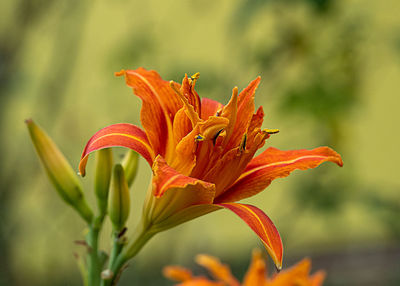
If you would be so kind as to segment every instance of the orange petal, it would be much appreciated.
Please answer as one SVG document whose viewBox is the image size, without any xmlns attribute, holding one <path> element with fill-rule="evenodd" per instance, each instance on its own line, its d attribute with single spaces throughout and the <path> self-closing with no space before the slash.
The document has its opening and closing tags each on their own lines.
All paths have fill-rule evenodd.
<svg viewBox="0 0 400 286">
<path fill-rule="evenodd" d="M 220 145 L 219 138 L 223 137 L 223 131 L 222 134 L 218 136 L 218 140 L 214 140 L 202 141 L 197 143 L 196 153 L 196 164 L 192 171 L 191 176 L 198 178 L 203 178 L 205 174 L 209 169 L 214 168 L 215 164 L 219 162 L 223 151 Z"/>
<path fill-rule="evenodd" d="M 176 83 L 172 81 L 170 81 L 170 86 L 175 92 L 182 101 L 183 104 L 185 108 L 185 112 L 192 123 L 193 128 L 200 120 L 199 115 L 196 111 L 193 105 L 189 102 L 188 98 L 183 95 L 179 89 L 179 85 Z"/>
<path fill-rule="evenodd" d="M 259 249 L 255 249 L 254 251 L 253 249 L 252 261 L 250 266 L 246 274 L 243 282 L 243 286 L 264 286 L 266 283 L 266 266 L 265 262 L 262 257 L 261 252 Z"/>
<path fill-rule="evenodd" d="M 197 277 L 193 279 L 176 285 L 177 286 L 226 286 L 224 283 L 220 282 L 215 282 L 208 279 L 204 277 Z"/>
<path fill-rule="evenodd" d="M 214 183 L 216 186 L 216 201 L 220 202 L 219 197 L 227 190 L 229 186 L 233 184 L 242 173 L 245 169 L 248 164 L 253 157 L 256 151 L 263 145 L 265 140 L 265 135 L 259 131 L 259 134 L 248 139 L 248 141 L 252 141 L 248 148 L 237 147 L 230 150 L 223 155 L 220 159 L 215 162 L 204 176 L 199 177 L 206 181 Z"/>
<path fill-rule="evenodd" d="M 254 113 L 250 122 L 249 128 L 248 129 L 250 132 L 257 128 L 261 128 L 263 121 L 264 116 L 264 112 L 262 106 L 260 106 L 257 110 L 255 114 Z"/>
<path fill-rule="evenodd" d="M 274 179 L 286 177 L 293 171 L 297 169 L 304 170 L 317 167 L 323 162 L 330 161 L 342 166 L 343 163 L 340 155 L 328 147 L 321 147 L 311 150 L 301 149 L 303 150 L 281 151 L 272 147 L 270 147 L 250 162 L 243 173 L 233 185 L 222 195 L 218 197 L 217 202 L 229 202 L 236 201 L 255 195 L 267 187 Z"/>
<path fill-rule="evenodd" d="M 306 285 L 310 286 L 319 285 L 314 283 L 322 283 L 324 277 L 322 272 L 317 272 L 317 276 L 310 276 L 311 264 L 311 259 L 306 258 L 301 261 L 295 265 L 278 273 L 271 279 L 269 281 L 268 285 Z"/>
<path fill-rule="evenodd" d="M 229 123 L 229 121 L 227 118 L 214 116 L 211 116 L 206 120 L 198 123 L 199 126 L 199 130 L 201 134 L 204 138 L 204 140 L 213 140 L 218 133 L 222 130 L 226 128 Z"/>
<path fill-rule="evenodd" d="M 171 280 L 178 281 L 187 281 L 192 279 L 192 275 L 191 271 L 185 268 L 178 266 L 168 266 L 163 268 L 163 275 L 167 278 Z"/>
<path fill-rule="evenodd" d="M 195 90 L 194 91 L 195 82 L 196 84 L 196 79 L 190 79 L 190 81 L 186 74 L 183 80 L 181 88 L 181 93 L 187 98 L 189 103 L 193 106 L 195 111 L 199 114 L 201 113 L 201 105 L 199 96 Z"/>
<path fill-rule="evenodd" d="M 165 160 L 162 156 L 158 155 L 153 165 L 153 171 L 154 175 L 153 182 L 153 194 L 157 197 L 161 197 L 168 189 L 175 188 L 184 188 L 188 185 L 201 185 L 207 189 L 213 189 L 213 184 L 199 180 L 198 179 L 185 176 L 178 172 L 167 164 Z M 209 201 L 208 196 L 206 200 L 201 202 L 205 203 Z"/>
<path fill-rule="evenodd" d="M 184 208 L 174 213 L 160 223 L 156 226 L 158 231 L 162 231 L 168 229 L 199 217 L 204 215 L 221 209 L 222 208 L 218 206 L 213 204 L 199 204 L 195 205 L 192 205 Z"/>
<path fill-rule="evenodd" d="M 214 164 L 202 178 L 203 180 L 214 183 L 216 186 L 216 200 L 223 193 L 225 189 L 231 185 L 239 176 L 243 171 L 251 159 L 255 152 L 245 152 L 241 153 L 238 148 L 229 150 L 227 153 L 225 153 L 221 159 L 217 160 Z"/>
<path fill-rule="evenodd" d="M 326 275 L 325 271 L 319 271 L 315 273 L 310 277 L 311 282 L 310 286 L 322 286 L 325 279 Z"/>
<path fill-rule="evenodd" d="M 179 142 L 179 141 L 189 133 L 192 129 L 192 124 L 185 111 L 185 109 L 183 106 L 176 114 L 173 124 L 173 131 L 175 143 L 175 147 Z"/>
<path fill-rule="evenodd" d="M 201 103 L 201 119 L 206 120 L 211 116 L 215 116 L 216 114 L 223 106 L 222 104 L 214 100 L 207 98 L 202 98 Z"/>
<path fill-rule="evenodd" d="M 228 150 L 232 148 L 237 147 L 240 143 L 244 134 L 247 130 L 252 119 L 255 107 L 254 104 L 254 95 L 257 88 L 260 82 L 260 76 L 254 80 L 240 93 L 238 98 L 237 117 L 235 125 L 234 130 L 225 149 Z"/>
<path fill-rule="evenodd" d="M 213 184 L 183 175 L 168 165 L 160 155 L 155 159 L 153 166 L 153 197 L 154 209 L 151 211 L 152 215 L 151 220 L 155 223 L 161 222 L 167 219 L 172 215 L 188 207 L 199 204 L 208 204 L 212 202 L 215 194 L 215 187 Z"/>
<path fill-rule="evenodd" d="M 115 147 L 117 146 L 130 148 L 143 156 L 151 166 L 155 157 L 154 152 L 150 146 L 150 144 L 144 131 L 135 125 L 124 123 L 111 125 L 100 130 L 92 136 L 86 145 L 81 157 L 81 160 L 79 166 L 79 171 L 83 177 L 85 174 L 85 167 L 90 153 L 97 150 L 110 147 Z"/>
<path fill-rule="evenodd" d="M 196 262 L 200 265 L 206 268 L 211 273 L 213 277 L 219 281 L 224 282 L 228 285 L 233 286 L 240 286 L 239 282 L 237 280 L 232 274 L 228 265 L 222 264 L 218 258 L 211 256 L 203 254 L 201 254 L 196 256 Z"/>
<path fill-rule="evenodd" d="M 245 204 L 231 203 L 224 203 L 220 204 L 215 204 L 230 210 L 240 217 L 258 236 L 260 238 L 278 269 L 282 269 L 283 248 L 280 236 L 276 228 L 273 223 L 265 213 L 261 210 L 256 207 L 249 205 Z"/>
<path fill-rule="evenodd" d="M 238 102 L 238 91 L 237 87 L 235 87 L 232 92 L 232 96 L 230 100 L 226 106 L 222 109 L 220 116 L 227 118 L 229 121 L 229 123 L 226 128 L 226 136 L 224 142 L 226 144 L 230 138 L 231 135 L 234 130 L 235 125 L 237 116 Z"/>
<path fill-rule="evenodd" d="M 197 149 L 198 145 L 197 136 L 201 135 L 203 141 L 212 141 L 218 132 L 226 127 L 229 122 L 227 118 L 211 116 L 205 121 L 199 122 L 191 132 L 180 141 L 176 147 L 175 157 L 172 159 L 171 166 L 180 172 L 186 175 L 189 175 L 196 163 L 195 160 L 195 153 Z"/>
<path fill-rule="evenodd" d="M 132 87 L 135 94 L 142 99 L 143 102 L 141 112 L 141 121 L 152 147 L 156 154 L 160 154 L 165 156 L 167 152 L 171 154 L 170 149 L 173 148 L 173 142 L 168 142 L 168 139 L 173 139 L 172 128 L 172 124 L 175 114 L 182 106 L 182 102 L 169 85 L 169 82 L 162 79 L 156 71 L 148 71 L 142 68 L 138 68 L 137 70 L 123 70 L 115 74 L 119 76 L 124 75 L 128 86 Z"/>
</svg>

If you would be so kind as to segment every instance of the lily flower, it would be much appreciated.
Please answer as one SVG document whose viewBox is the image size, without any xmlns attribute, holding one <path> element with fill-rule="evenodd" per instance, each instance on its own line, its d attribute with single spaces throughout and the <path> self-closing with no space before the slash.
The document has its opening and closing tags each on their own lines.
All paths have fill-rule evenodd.
<svg viewBox="0 0 400 286">
<path fill-rule="evenodd" d="M 262 258 L 260 251 L 256 250 L 253 253 L 252 261 L 242 283 L 239 282 L 231 273 L 229 266 L 221 263 L 219 259 L 212 256 L 201 254 L 196 257 L 196 262 L 208 270 L 214 280 L 201 276 L 194 276 L 190 270 L 179 266 L 168 266 L 163 269 L 164 276 L 172 280 L 182 282 L 175 286 L 265 286 L 321 286 L 325 277 L 325 271 L 318 271 L 310 276 L 311 264 L 311 260 L 306 258 L 295 265 L 276 274 L 271 277 L 268 276 L 265 262 Z"/>
<path fill-rule="evenodd" d="M 305 170 L 316 167 L 327 160 L 342 166 L 342 161 L 340 155 L 328 147 L 321 147 L 311 150 L 282 151 L 271 147 L 254 158 L 255 153 L 262 147 L 270 136 L 279 131 L 275 129 L 261 129 L 264 115 L 262 106 L 255 111 L 254 96 L 261 77 L 256 78 L 241 93 L 236 86 L 229 101 L 226 105 L 207 98 L 201 99 L 194 88 L 199 74 L 189 77 L 185 76 L 181 84 L 165 81 L 155 72 L 140 68 L 135 70 L 122 70 L 115 75 L 124 76 L 127 84 L 142 101 L 141 116 L 142 129 L 134 125 L 126 123 L 114 124 L 100 130 L 89 140 L 83 152 L 79 168 L 81 174 L 85 176 L 85 167 L 90 153 L 105 148 L 120 146 L 129 148 L 140 154 L 148 163 L 152 170 L 153 174 L 143 212 L 142 231 L 153 234 L 224 207 L 239 216 L 260 238 L 278 268 L 282 267 L 283 248 L 280 236 L 273 223 L 263 211 L 254 206 L 235 202 L 255 195 L 267 187 L 274 179 L 288 176 L 295 169 Z M 122 254 L 128 257 L 134 256 L 140 247 L 128 244 Z"/>
</svg>

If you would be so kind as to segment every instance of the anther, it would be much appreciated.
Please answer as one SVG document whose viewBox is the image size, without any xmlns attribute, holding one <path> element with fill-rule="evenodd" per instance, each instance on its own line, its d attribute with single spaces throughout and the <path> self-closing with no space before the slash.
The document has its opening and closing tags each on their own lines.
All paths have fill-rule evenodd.
<svg viewBox="0 0 400 286">
<path fill-rule="evenodd" d="M 205 137 L 200 134 L 199 134 L 195 137 L 195 141 L 198 142 L 200 142 L 205 140 Z"/>
<path fill-rule="evenodd" d="M 240 145 L 239 150 L 242 152 L 246 150 L 247 138 L 247 134 L 244 134 L 243 139 L 242 137 L 242 141 Z"/>
<path fill-rule="evenodd" d="M 197 80 L 200 76 L 200 73 L 198 72 L 196 73 L 190 77 L 192 81 L 193 80 Z"/>
<path fill-rule="evenodd" d="M 218 137 L 222 132 L 224 129 L 222 129 L 218 131 L 213 138 L 213 144 L 215 147 L 216 141 Z"/>
<path fill-rule="evenodd" d="M 276 134 L 280 132 L 280 130 L 278 129 L 265 129 L 262 131 L 268 134 Z"/>
</svg>

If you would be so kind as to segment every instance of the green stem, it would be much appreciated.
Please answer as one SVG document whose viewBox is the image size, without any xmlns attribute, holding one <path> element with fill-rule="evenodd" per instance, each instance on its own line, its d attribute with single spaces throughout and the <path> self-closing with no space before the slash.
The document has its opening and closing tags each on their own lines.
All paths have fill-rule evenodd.
<svg viewBox="0 0 400 286">
<path fill-rule="evenodd" d="M 152 232 L 150 226 L 145 226 L 141 223 L 136 232 L 135 230 L 134 237 L 129 241 L 133 241 L 123 248 L 121 252 L 113 258 L 111 258 L 112 262 L 110 260 L 110 265 L 109 269 L 110 269 L 112 274 L 113 274 L 112 278 L 106 280 L 102 280 L 101 286 L 110 286 L 115 285 L 116 281 L 118 278 L 121 270 L 125 263 L 130 259 L 137 255 L 138 253 L 148 241 L 152 237 L 157 233 L 153 231 Z"/>
<path fill-rule="evenodd" d="M 87 262 L 88 270 L 88 286 L 98 286 L 100 283 L 101 266 L 100 264 L 98 252 L 98 239 L 100 228 L 100 226 L 95 222 L 89 226 L 89 233 L 87 234 L 86 241 L 89 247 L 88 252 Z"/>
<path fill-rule="evenodd" d="M 120 253 L 122 249 L 123 245 L 123 244 L 119 237 L 119 233 L 118 231 L 114 231 L 112 236 L 113 244 L 110 256 L 109 264 L 109 268 L 110 270 L 113 264 L 114 264 L 117 257 Z"/>
<path fill-rule="evenodd" d="M 93 219 L 93 213 L 91 209 L 84 198 L 80 198 L 82 199 L 77 200 L 72 206 L 76 209 L 82 218 L 90 225 Z"/>
</svg>

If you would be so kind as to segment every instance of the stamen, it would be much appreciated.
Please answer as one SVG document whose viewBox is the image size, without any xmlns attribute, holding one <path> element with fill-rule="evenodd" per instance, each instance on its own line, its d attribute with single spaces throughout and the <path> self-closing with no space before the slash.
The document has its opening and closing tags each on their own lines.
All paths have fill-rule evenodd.
<svg viewBox="0 0 400 286">
<path fill-rule="evenodd" d="M 268 134 L 276 134 L 280 132 L 280 130 L 278 129 L 266 129 L 262 130 L 262 131 Z"/>
<path fill-rule="evenodd" d="M 192 127 L 196 126 L 196 125 L 200 120 L 199 116 L 196 112 L 191 104 L 189 104 L 188 99 L 178 90 L 173 81 L 170 81 L 170 86 L 178 96 L 179 96 L 186 108 L 186 111 L 185 111 L 187 115 L 191 121 L 192 125 Z"/>
<path fill-rule="evenodd" d="M 191 86 L 195 86 L 194 85 L 199 77 L 200 77 L 200 73 L 198 72 L 188 78 L 188 81 Z M 187 76 L 186 74 L 185 76 Z"/>
<path fill-rule="evenodd" d="M 200 73 L 198 72 L 196 73 L 189 78 L 192 80 L 196 80 L 200 77 Z"/>
<path fill-rule="evenodd" d="M 195 141 L 198 142 L 200 142 L 205 140 L 205 137 L 203 135 L 199 134 L 195 137 Z"/>
<path fill-rule="evenodd" d="M 246 150 L 247 138 L 247 134 L 244 134 L 243 139 L 242 137 L 242 141 L 240 145 L 239 150 L 242 152 Z"/>
<path fill-rule="evenodd" d="M 222 132 L 224 129 L 220 129 L 215 135 L 213 138 L 213 144 L 215 147 L 216 141 L 218 137 Z"/>
<path fill-rule="evenodd" d="M 215 116 L 218 117 L 221 115 L 222 109 L 222 108 L 217 111 Z"/>
</svg>

